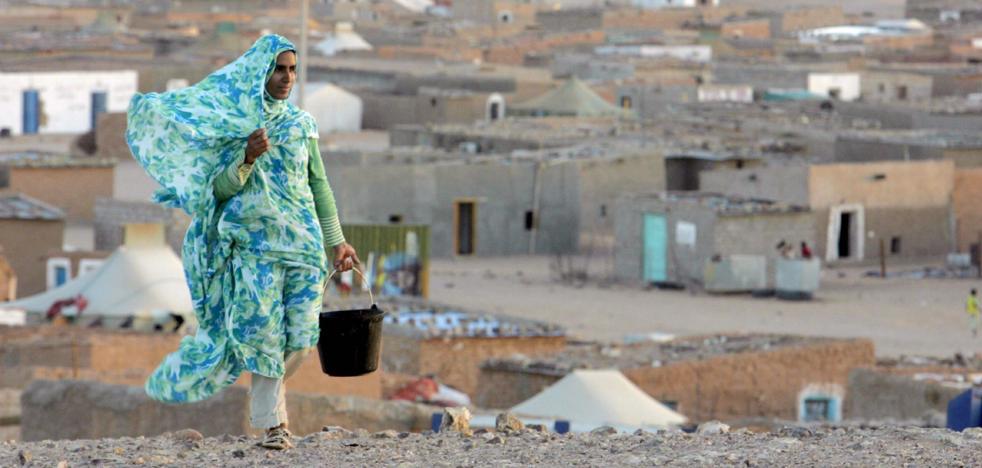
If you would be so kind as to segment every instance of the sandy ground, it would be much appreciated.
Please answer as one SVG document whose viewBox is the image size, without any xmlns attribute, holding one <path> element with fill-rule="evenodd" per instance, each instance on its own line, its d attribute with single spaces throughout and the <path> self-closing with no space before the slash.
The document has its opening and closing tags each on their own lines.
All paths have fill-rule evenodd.
<svg viewBox="0 0 982 468">
<path fill-rule="evenodd" d="M 982 289 L 982 280 L 869 278 L 861 275 L 870 268 L 826 270 L 823 274 L 822 288 L 813 301 L 795 302 L 741 295 L 712 295 L 682 291 L 668 291 L 593 282 L 578 286 L 558 282 L 549 268 L 554 259 L 546 257 L 519 257 L 512 258 L 433 260 L 429 293 L 433 300 L 454 305 L 561 324 L 574 336 L 588 339 L 617 340 L 631 334 L 663 333 L 687 335 L 727 332 L 767 332 L 842 337 L 867 337 L 873 339 L 879 356 L 915 355 L 950 356 L 957 351 L 968 355 L 982 352 L 982 338 L 973 339 L 964 310 L 964 301 L 971 287 Z"/>
<path fill-rule="evenodd" d="M 337 438 L 328 432 L 312 434 L 296 441 L 298 448 L 282 452 L 269 451 L 255 446 L 257 439 L 245 437 L 198 438 L 172 434 L 157 437 L 22 443 L 0 442 L 0 465 L 7 466 L 226 466 L 335 466 L 458 467 L 481 466 L 519 467 L 526 466 L 756 466 L 977 466 L 982 464 L 982 433 L 977 429 L 956 433 L 941 429 L 887 427 L 876 429 L 786 429 L 779 433 L 755 434 L 744 431 L 708 435 L 677 433 L 638 433 L 561 435 L 528 431 L 511 435 L 488 433 L 467 437 L 456 433 L 416 434 L 389 432 Z"/>
</svg>

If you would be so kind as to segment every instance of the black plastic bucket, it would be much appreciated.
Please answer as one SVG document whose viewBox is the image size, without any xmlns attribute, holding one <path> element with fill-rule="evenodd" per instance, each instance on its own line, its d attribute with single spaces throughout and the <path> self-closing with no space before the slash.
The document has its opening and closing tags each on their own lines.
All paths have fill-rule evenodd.
<svg viewBox="0 0 982 468">
<path fill-rule="evenodd" d="M 375 371 L 378 367 L 380 353 L 384 312 L 374 304 L 368 309 L 345 310 L 320 313 L 319 320 L 320 334 L 317 347 L 322 370 L 325 374 L 338 377 L 348 377 L 364 375 Z"/>
</svg>

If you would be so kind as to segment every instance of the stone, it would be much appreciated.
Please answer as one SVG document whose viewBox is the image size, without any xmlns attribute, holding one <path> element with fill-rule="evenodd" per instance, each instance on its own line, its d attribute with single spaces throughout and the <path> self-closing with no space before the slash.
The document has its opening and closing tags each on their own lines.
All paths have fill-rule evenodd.
<svg viewBox="0 0 982 468">
<path fill-rule="evenodd" d="M 548 428 L 545 425 L 541 424 L 530 424 L 525 427 L 528 429 L 535 432 L 539 432 L 543 433 L 548 432 Z"/>
<path fill-rule="evenodd" d="M 68 463 L 66 460 L 62 460 L 57 463 L 56 468 L 68 468 Z"/>
<path fill-rule="evenodd" d="M 339 426 L 324 426 L 321 432 L 309 435 L 308 437 L 314 437 L 318 440 L 337 440 L 356 437 L 355 433 Z"/>
<path fill-rule="evenodd" d="M 377 432 L 371 435 L 373 438 L 380 439 L 396 439 L 399 435 L 398 431 L 391 430 L 386 430 Z"/>
<path fill-rule="evenodd" d="M 501 413 L 496 417 L 495 426 L 496 431 L 505 433 L 514 432 L 521 432 L 525 427 L 523 422 L 513 414 L 509 412 Z"/>
<path fill-rule="evenodd" d="M 490 439 L 486 442 L 489 444 L 495 445 L 499 445 L 504 444 L 504 439 L 499 436 L 495 436 Z"/>
<path fill-rule="evenodd" d="M 697 428 L 696 431 L 697 434 L 707 435 L 720 434 L 728 433 L 730 429 L 729 425 L 723 423 L 719 421 L 714 420 L 700 424 Z"/>
<path fill-rule="evenodd" d="M 449 431 L 457 432 L 466 435 L 473 435 L 470 426 L 471 412 L 465 407 L 449 407 L 444 409 L 443 415 L 440 427 L 440 432 Z"/>
<path fill-rule="evenodd" d="M 235 458 L 244 458 L 246 455 L 245 451 L 241 449 L 237 449 L 232 452 L 232 456 Z"/>
<path fill-rule="evenodd" d="M 21 465 L 25 465 L 33 460 L 33 455 L 31 452 L 24 450 L 20 450 L 18 453 L 18 460 Z"/>
<path fill-rule="evenodd" d="M 781 437 L 801 438 L 805 438 L 814 436 L 814 432 L 806 427 L 790 427 L 786 426 L 781 429 L 778 433 Z"/>
<path fill-rule="evenodd" d="M 193 429 L 187 428 L 189 429 L 184 429 L 173 432 L 171 435 L 174 439 L 186 443 L 199 442 L 203 441 L 204 437 L 199 431 Z"/>
<path fill-rule="evenodd" d="M 590 434 L 595 435 L 605 436 L 614 435 L 618 433 L 617 429 L 610 426 L 602 426 L 591 430 Z"/>
</svg>

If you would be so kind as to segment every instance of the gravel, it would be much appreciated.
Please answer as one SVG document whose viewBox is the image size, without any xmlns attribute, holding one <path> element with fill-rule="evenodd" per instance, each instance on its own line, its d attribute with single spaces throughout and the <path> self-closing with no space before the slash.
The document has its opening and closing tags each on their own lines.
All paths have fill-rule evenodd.
<svg viewBox="0 0 982 468">
<path fill-rule="evenodd" d="M 483 432 L 472 437 L 456 433 L 408 434 L 404 437 L 372 436 L 360 431 L 342 433 L 343 438 L 335 439 L 312 434 L 295 440 L 297 448 L 283 452 L 270 451 L 257 447 L 255 437 L 214 437 L 188 443 L 188 433 L 120 439 L 49 441 L 22 443 L 0 441 L 0 466 L 263 466 L 435 466 L 439 467 L 480 466 L 664 465 L 673 466 L 949 466 L 982 465 L 982 429 L 971 429 L 961 433 L 938 429 L 892 426 L 879 428 L 843 428 L 755 433 L 744 430 L 718 434 L 690 434 L 681 432 L 592 434 L 563 435 L 526 430 L 517 434 Z"/>
</svg>

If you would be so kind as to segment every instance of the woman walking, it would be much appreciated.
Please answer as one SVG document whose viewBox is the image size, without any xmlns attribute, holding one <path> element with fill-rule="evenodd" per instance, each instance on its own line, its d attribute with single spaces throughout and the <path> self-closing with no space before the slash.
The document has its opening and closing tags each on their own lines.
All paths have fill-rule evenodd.
<svg viewBox="0 0 982 468">
<path fill-rule="evenodd" d="M 175 404 L 204 400 L 236 381 L 244 371 L 253 374 L 250 395 L 251 425 L 267 432 L 261 446 L 282 450 L 292 446 L 286 413 L 284 380 L 295 370 L 318 339 L 318 322 L 327 263 L 326 247 L 333 250 L 334 268 L 346 272 L 358 262 L 355 249 L 344 241 L 333 195 L 326 178 L 317 143 L 317 124 L 310 115 L 286 101 L 295 82 L 297 58 L 293 44 L 281 36 L 271 35 L 261 37 L 245 54 L 193 86 L 172 92 L 135 95 L 130 105 L 126 138 L 134 157 L 162 187 L 154 196 L 155 201 L 181 208 L 192 217 L 181 252 L 198 323 L 197 335 L 184 337 L 177 351 L 167 356 L 145 384 L 146 393 L 154 399 Z"/>
</svg>

